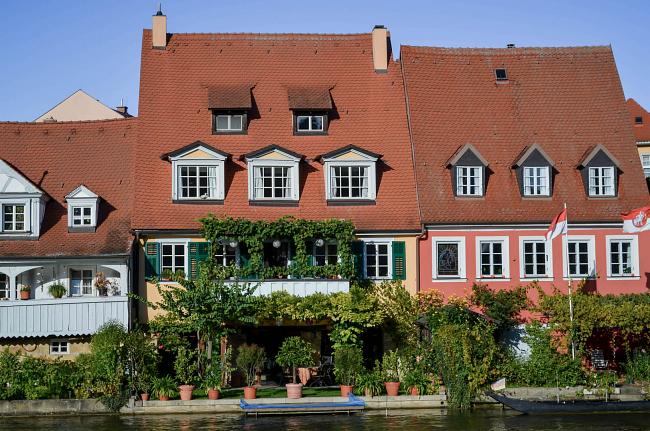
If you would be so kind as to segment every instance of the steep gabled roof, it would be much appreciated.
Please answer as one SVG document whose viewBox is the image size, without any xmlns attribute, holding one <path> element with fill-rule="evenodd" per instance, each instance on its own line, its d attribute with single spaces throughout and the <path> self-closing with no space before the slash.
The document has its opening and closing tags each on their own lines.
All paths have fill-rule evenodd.
<svg viewBox="0 0 650 431">
<path fill-rule="evenodd" d="M 598 144 L 586 151 L 585 156 L 583 157 L 577 167 L 586 167 L 589 163 L 597 154 L 601 152 L 605 154 L 617 167 L 621 167 L 620 163 L 614 155 L 610 152 L 602 144 Z"/>
<path fill-rule="evenodd" d="M 181 157 L 186 154 L 190 153 L 196 150 L 203 150 L 209 153 L 212 153 L 226 159 L 232 155 L 224 152 L 205 143 L 201 141 L 195 141 L 195 142 L 173 151 L 162 155 L 160 159 L 167 160 L 172 159 L 177 157 Z"/>
<path fill-rule="evenodd" d="M 327 159 L 331 159 L 348 152 L 353 152 L 364 155 L 372 159 L 376 159 L 377 160 L 382 158 L 382 155 L 371 152 L 352 144 L 343 147 L 322 155 L 317 156 L 315 160 L 322 161 Z"/>
<path fill-rule="evenodd" d="M 368 231 L 406 230 L 418 231 L 420 227 L 401 73 L 399 63 L 390 60 L 387 73 L 375 73 L 373 66 L 371 34 L 169 34 L 167 49 L 152 49 L 151 30 L 144 30 L 142 45 L 138 143 L 136 153 L 138 182 L 148 186 L 135 189 L 134 229 L 199 229 L 198 219 L 209 213 L 255 219 L 276 219 L 286 214 L 307 219 L 350 219 L 358 229 Z M 223 205 L 193 204 L 175 205 L 171 199 L 171 165 L 158 157 L 175 150 L 185 143 L 198 140 L 234 156 L 226 166 L 227 188 Z M 325 194 L 324 167 L 314 159 L 351 143 L 370 152 L 383 155 L 377 178 L 377 198 L 374 206 L 329 206 Z M 248 168 L 243 157 L 269 144 L 276 143 L 286 150 L 305 157 L 300 169 L 300 200 L 296 206 L 255 206 L 248 203 Z M 221 135 L 212 133 L 211 113 L 207 105 L 206 89 L 218 86 L 244 86 L 254 82 L 252 107 L 248 112 L 247 134 Z M 305 104 L 331 107 L 327 134 L 314 136 L 294 135 L 291 105 L 288 89 L 317 89 L 317 97 L 312 91 Z"/>
<path fill-rule="evenodd" d="M 531 154 L 535 151 L 539 152 L 548 162 L 550 166 L 555 167 L 555 163 L 551 157 L 544 151 L 542 147 L 537 144 L 533 144 L 524 148 L 520 154 L 516 158 L 512 165 L 513 168 L 519 167 L 529 158 Z"/>
<path fill-rule="evenodd" d="M 0 158 L 19 169 L 22 174 L 50 197 L 45 207 L 45 212 L 38 240 L 0 240 L 0 256 L 4 258 L 15 257 L 88 256 L 128 254 L 132 243 L 131 224 L 133 186 L 132 177 L 133 172 L 132 153 L 136 135 L 137 118 L 115 120 L 55 123 L 30 123 L 0 122 Z M 101 198 L 96 232 L 68 233 L 66 196 L 73 190 L 79 190 L 81 183 Z"/>
<path fill-rule="evenodd" d="M 626 103 L 629 110 L 634 131 L 637 142 L 650 142 L 650 113 L 634 100 L 635 99 L 629 98 Z M 635 117 L 642 117 L 642 124 L 635 124 Z"/>
<path fill-rule="evenodd" d="M 469 151 L 486 167 L 489 165 L 487 161 L 476 148 L 476 147 L 471 144 L 465 144 L 457 149 L 452 155 L 445 163 L 445 166 L 448 167 L 456 165 L 461 158 Z"/>
<path fill-rule="evenodd" d="M 80 89 L 70 95 L 43 114 L 34 120 L 34 122 L 40 122 L 55 121 L 59 122 L 82 121 L 117 119 L 125 118 L 130 116 L 121 113 L 111 108 L 84 91 Z"/>
<path fill-rule="evenodd" d="M 260 149 L 252 151 L 246 154 L 242 155 L 242 160 L 247 160 L 251 159 L 258 158 L 269 153 L 277 151 L 298 160 L 302 160 L 305 156 L 292 151 L 277 145 L 269 145 Z"/>
<path fill-rule="evenodd" d="M 561 209 L 565 201 L 570 207 L 572 221 L 619 221 L 621 212 L 648 204 L 648 195 L 635 145 L 629 116 L 611 48 L 606 47 L 489 49 L 420 47 L 402 46 L 401 54 L 411 127 L 421 212 L 424 223 L 480 223 L 549 222 Z M 485 200 L 455 200 L 445 161 L 451 152 L 470 141 L 492 165 Z M 531 141 L 537 143 L 556 163 L 557 176 L 554 182 L 553 195 L 550 199 L 534 200 L 522 198 L 511 164 Z M 589 199 L 585 194 L 580 171 L 575 169 L 587 151 L 600 142 L 622 165 L 617 199 L 604 201 Z M 506 68 L 509 80 L 496 83 L 495 68 Z"/>
</svg>

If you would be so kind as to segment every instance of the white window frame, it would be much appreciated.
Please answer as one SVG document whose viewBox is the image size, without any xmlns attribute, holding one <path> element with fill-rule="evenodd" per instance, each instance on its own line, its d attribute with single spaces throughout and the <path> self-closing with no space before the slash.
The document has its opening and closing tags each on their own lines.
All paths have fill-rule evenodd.
<svg viewBox="0 0 650 431">
<path fill-rule="evenodd" d="M 650 153 L 646 154 L 641 154 L 640 157 L 644 175 L 646 178 L 650 178 Z"/>
<path fill-rule="evenodd" d="M 96 205 L 88 204 L 71 204 L 69 210 L 70 216 L 70 220 L 69 227 L 76 228 L 92 227 L 96 226 Z M 86 224 L 84 223 L 85 217 L 83 213 L 85 209 L 90 209 L 90 223 Z M 78 217 L 74 215 L 74 209 L 81 209 L 81 216 Z M 73 224 L 77 219 L 81 220 L 81 224 Z"/>
<path fill-rule="evenodd" d="M 524 280 L 553 281 L 553 256 L 552 243 L 546 240 L 545 236 L 519 236 L 519 257 L 520 279 Z M 545 268 L 546 274 L 543 276 L 527 276 L 525 269 L 525 243 L 529 242 L 541 242 L 545 244 Z"/>
<path fill-rule="evenodd" d="M 96 268 L 87 266 L 74 266 L 68 268 L 68 290 L 66 293 L 67 296 L 77 297 L 81 297 L 96 296 L 95 282 L 96 276 Z M 80 292 L 77 294 L 73 294 L 72 291 L 73 280 L 72 271 L 77 271 L 81 272 L 81 279 L 82 283 L 80 287 Z M 84 293 L 83 290 L 84 271 L 91 271 L 91 278 L 90 293 Z"/>
<path fill-rule="evenodd" d="M 284 160 L 262 159 L 252 159 L 248 161 L 248 172 L 249 180 L 248 184 L 250 201 L 299 201 L 299 184 L 300 180 L 299 173 L 299 160 Z M 291 176 L 291 181 L 290 196 L 281 198 L 280 197 L 266 198 L 255 198 L 255 174 L 256 168 L 260 168 L 262 167 L 282 167 L 289 168 L 288 172 Z"/>
<path fill-rule="evenodd" d="M 333 161 L 329 162 L 325 162 L 325 172 L 326 180 L 325 184 L 326 190 L 326 200 L 341 201 L 351 200 L 356 201 L 360 200 L 365 201 L 372 201 L 376 199 L 376 162 L 372 161 L 368 162 L 352 161 Z M 333 184 L 333 179 L 332 170 L 337 167 L 353 167 L 366 168 L 368 177 L 368 197 L 344 197 L 334 196 L 332 192 Z"/>
<path fill-rule="evenodd" d="M 182 239 L 184 240 L 163 240 L 159 241 L 160 253 L 159 272 L 162 276 L 164 275 L 163 262 L 163 251 L 164 245 L 172 245 L 172 268 L 176 267 L 175 262 L 176 253 L 175 255 L 175 245 L 182 245 L 184 252 L 184 261 L 182 271 L 187 277 L 188 273 L 188 240 Z M 172 271 L 174 274 L 178 269 L 177 267 L 176 271 Z"/>
<path fill-rule="evenodd" d="M 315 266 L 324 266 L 328 265 L 327 261 L 330 256 L 327 252 L 327 247 L 330 245 L 336 245 L 337 249 L 336 259 L 338 264 L 340 260 L 339 249 L 339 243 L 335 240 L 324 240 L 323 249 L 324 247 L 324 254 L 318 254 L 318 256 L 323 256 L 325 260 L 325 265 L 319 265 L 317 262 L 317 254 L 316 250 L 318 248 L 314 240 L 313 243 L 311 253 L 312 253 L 313 265 Z M 364 249 L 365 251 L 365 246 Z"/>
<path fill-rule="evenodd" d="M 441 237 L 431 237 L 432 245 L 432 281 L 437 282 L 467 282 L 466 267 L 466 237 L 462 236 L 443 236 Z M 438 243 L 458 243 L 458 270 L 459 274 L 457 276 L 443 275 L 438 274 L 437 255 Z"/>
<path fill-rule="evenodd" d="M 4 292 L 5 296 L 1 298 L 0 299 L 1 300 L 10 300 L 11 298 L 11 277 L 3 273 L 0 273 L 0 286 L 3 286 L 0 290 L 0 292 Z"/>
<path fill-rule="evenodd" d="M 326 120 L 326 114 L 295 114 L 295 121 L 296 127 L 295 129 L 297 133 L 320 133 L 325 132 L 326 128 L 325 122 Z M 299 118 L 309 118 L 309 129 L 299 129 Z M 321 129 L 314 129 L 312 126 L 312 121 L 314 117 L 321 117 Z"/>
<path fill-rule="evenodd" d="M 212 256 L 217 264 L 223 266 L 227 266 L 225 262 L 226 258 L 225 248 L 229 246 L 229 242 L 226 238 L 222 243 L 217 242 L 217 244 L 213 244 L 213 251 Z M 234 247 L 235 251 L 234 262 L 234 266 L 239 267 L 240 265 L 240 250 L 239 243 Z M 220 254 L 214 252 L 217 246 L 221 252 Z"/>
<path fill-rule="evenodd" d="M 69 340 L 65 339 L 51 339 L 49 345 L 49 349 L 50 355 L 70 355 L 70 344 Z M 61 347 L 65 344 L 65 351 L 61 351 Z"/>
<path fill-rule="evenodd" d="M 199 200 L 214 201 L 220 201 L 224 200 L 224 160 L 196 159 L 182 159 L 171 162 L 174 174 L 172 183 L 173 191 L 173 199 L 179 201 L 195 201 Z M 182 194 L 181 167 L 194 167 L 199 168 L 204 167 L 208 169 L 213 166 L 216 170 L 216 184 L 214 190 L 214 196 L 183 197 Z"/>
<path fill-rule="evenodd" d="M 509 241 L 509 236 L 478 236 L 476 239 L 476 251 L 475 256 L 476 262 L 476 279 L 480 281 L 510 281 L 510 264 Z M 502 276 L 483 276 L 481 272 L 481 242 L 502 242 Z"/>
<path fill-rule="evenodd" d="M 371 280 L 385 280 L 392 279 L 392 268 L 393 264 L 392 253 L 392 245 L 393 239 L 383 238 L 374 238 L 372 239 L 363 239 L 363 267 L 364 277 Z M 379 276 L 369 276 L 367 272 L 367 244 L 382 245 L 387 245 L 388 259 L 388 266 L 387 275 L 383 277 Z M 378 268 L 378 260 L 376 265 Z"/>
<path fill-rule="evenodd" d="M 31 216 L 30 209 L 30 203 L 23 201 L 2 201 L 0 204 L 0 218 L 1 220 L 0 231 L 5 233 L 14 234 L 23 234 L 30 231 L 30 222 Z M 15 217 L 15 207 L 20 206 L 24 208 L 23 216 L 24 220 L 23 225 L 23 229 L 19 230 L 5 229 L 5 207 L 14 207 L 14 219 Z M 15 219 L 11 222 L 15 227 Z"/>
<path fill-rule="evenodd" d="M 605 166 L 603 167 L 589 167 L 588 176 L 588 189 L 590 197 L 614 197 L 616 194 L 616 168 L 613 166 Z M 611 185 L 603 185 L 603 179 L 611 177 Z M 592 185 L 592 180 L 596 179 L 597 177 L 599 181 L 599 186 Z M 611 188 L 611 192 L 607 193 L 604 192 L 606 187 Z M 598 193 L 592 193 L 593 189 L 598 190 Z M 606 173 L 610 173 L 611 174 L 606 176 Z"/>
<path fill-rule="evenodd" d="M 634 235 L 606 235 L 606 244 L 607 276 L 608 280 L 640 280 L 639 252 L 638 236 Z M 611 242 L 631 242 L 630 255 L 632 272 L 628 275 L 612 274 L 611 269 Z"/>
<path fill-rule="evenodd" d="M 549 166 L 524 166 L 522 174 L 523 176 L 523 186 L 524 196 L 530 197 L 545 196 L 550 196 L 550 170 Z M 527 179 L 532 179 L 532 184 L 528 183 Z"/>
<path fill-rule="evenodd" d="M 215 121 L 214 126 L 217 133 L 241 132 L 245 130 L 244 127 L 245 115 L 243 114 L 217 113 L 219 114 L 215 114 Z M 228 127 L 224 129 L 218 128 L 218 123 L 219 117 L 227 117 Z M 240 117 L 240 128 L 232 128 L 232 118 L 236 116 Z"/>
<path fill-rule="evenodd" d="M 484 195 L 484 183 L 483 179 L 484 173 L 484 166 L 474 166 L 458 165 L 455 166 L 456 182 L 456 195 L 463 197 L 480 197 Z M 461 178 L 466 177 L 460 173 L 466 171 L 467 171 L 468 175 L 467 176 L 468 179 L 476 177 L 471 173 L 475 170 L 478 170 L 477 184 L 473 185 L 462 185 Z M 463 186 L 469 190 L 472 186 L 478 189 L 478 193 L 462 193 Z"/>
<path fill-rule="evenodd" d="M 589 276 L 575 275 L 570 276 L 572 280 L 581 279 L 592 279 L 596 277 L 596 268 L 595 241 L 595 235 L 569 235 L 567 241 L 566 235 L 562 235 L 563 265 L 563 277 L 565 280 L 569 280 L 568 271 L 568 246 L 567 242 L 578 241 L 583 241 L 588 242 L 588 270 Z"/>
</svg>

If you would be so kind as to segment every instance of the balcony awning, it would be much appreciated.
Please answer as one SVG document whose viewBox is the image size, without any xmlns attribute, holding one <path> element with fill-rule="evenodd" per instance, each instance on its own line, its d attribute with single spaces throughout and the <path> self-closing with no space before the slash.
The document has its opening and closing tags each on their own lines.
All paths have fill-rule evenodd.
<svg viewBox="0 0 650 431">
<path fill-rule="evenodd" d="M 252 101 L 251 90 L 254 86 L 250 84 L 243 84 L 239 85 L 228 85 L 209 87 L 208 90 L 208 109 L 243 109 L 247 110 L 252 108 Z"/>
<path fill-rule="evenodd" d="M 328 110 L 332 109 L 332 101 L 330 93 L 331 86 L 321 86 L 319 87 L 291 87 L 287 88 L 289 108 L 292 110 L 298 110 L 303 109 L 307 110 L 311 109 L 316 110 Z"/>
</svg>

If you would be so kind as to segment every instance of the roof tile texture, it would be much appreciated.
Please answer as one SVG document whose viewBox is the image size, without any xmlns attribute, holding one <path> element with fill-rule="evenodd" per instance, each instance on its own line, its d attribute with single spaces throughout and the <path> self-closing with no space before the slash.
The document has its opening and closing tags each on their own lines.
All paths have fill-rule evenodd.
<svg viewBox="0 0 650 431">
<path fill-rule="evenodd" d="M 426 223 L 494 223 L 549 222 L 567 202 L 570 221 L 619 221 L 621 212 L 648 204 L 648 197 L 620 82 L 611 49 L 606 47 L 564 48 L 454 49 L 402 46 L 401 57 L 409 106 L 422 221 Z M 511 165 L 524 148 L 537 143 L 556 163 L 557 172 L 552 198 L 523 198 L 520 194 L 516 177 Z M 586 196 L 580 172 L 576 167 L 587 152 L 597 144 L 603 144 L 622 165 L 617 198 L 591 199 Z M 492 172 L 488 177 L 485 198 L 455 198 L 452 188 L 451 173 L 444 163 L 464 144 L 473 144 L 487 161 Z M 508 83 L 496 83 L 494 68 L 507 68 Z"/>
<path fill-rule="evenodd" d="M 633 99 L 628 99 L 626 103 L 629 110 L 633 127 L 634 132 L 637 142 L 650 142 L 650 113 L 647 111 Z M 635 124 L 635 117 L 642 117 L 642 124 Z"/>
<path fill-rule="evenodd" d="M 238 34 L 172 34 L 165 50 L 151 49 L 151 31 L 145 30 L 143 35 L 138 140 L 134 161 L 138 185 L 135 189 L 134 227 L 138 229 L 194 229 L 200 227 L 198 219 L 209 213 L 256 219 L 275 219 L 286 214 L 308 219 L 341 218 L 351 219 L 359 230 L 415 230 L 420 228 L 402 82 L 399 64 L 391 62 L 388 73 L 375 73 L 373 69 L 371 35 L 260 35 Z M 170 163 L 159 156 L 198 140 L 233 155 L 226 168 L 226 197 L 223 205 L 172 203 Z M 323 166 L 314 160 L 317 156 L 351 144 L 385 156 L 378 168 L 378 190 L 376 205 L 327 206 Z M 248 175 L 246 165 L 239 156 L 273 144 L 306 156 L 306 161 L 301 162 L 300 199 L 297 207 L 255 206 L 248 203 Z M 253 83 L 254 106 L 246 135 L 212 135 L 211 113 L 206 104 L 205 87 L 235 86 Z M 312 88 L 330 88 L 335 111 L 326 136 L 294 136 L 287 88 Z"/>
</svg>

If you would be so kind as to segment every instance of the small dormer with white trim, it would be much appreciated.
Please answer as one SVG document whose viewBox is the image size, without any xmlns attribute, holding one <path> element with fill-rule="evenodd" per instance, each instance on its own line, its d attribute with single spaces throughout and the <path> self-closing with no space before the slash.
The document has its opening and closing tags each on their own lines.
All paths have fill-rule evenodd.
<svg viewBox="0 0 650 431">
<path fill-rule="evenodd" d="M 83 185 L 80 185 L 65 197 L 68 207 L 68 232 L 94 232 L 97 226 L 99 207 L 99 196 Z"/>
<path fill-rule="evenodd" d="M 29 239 L 33 240 L 38 239 L 47 201 L 49 197 L 27 178 L 6 162 L 0 159 L 0 239 Z"/>
<path fill-rule="evenodd" d="M 329 204 L 344 203 L 350 204 L 368 202 L 375 202 L 377 193 L 377 171 L 376 166 L 378 161 L 382 156 L 353 145 L 349 145 L 318 157 L 324 166 L 326 198 Z"/>
</svg>

